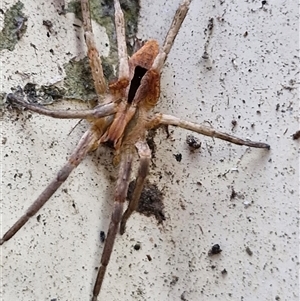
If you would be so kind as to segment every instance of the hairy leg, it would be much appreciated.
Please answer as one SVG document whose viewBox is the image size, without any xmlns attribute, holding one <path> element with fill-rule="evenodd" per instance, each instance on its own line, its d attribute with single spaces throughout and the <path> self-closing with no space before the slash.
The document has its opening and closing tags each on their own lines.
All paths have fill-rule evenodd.
<svg viewBox="0 0 300 301">
<path fill-rule="evenodd" d="M 0 240 L 0 245 L 7 241 L 17 233 L 31 217 L 35 215 L 41 208 L 50 198 L 68 177 L 73 169 L 75 169 L 84 158 L 89 151 L 94 148 L 97 138 L 89 129 L 83 136 L 79 142 L 77 146 L 71 155 L 68 161 L 60 170 L 56 176 L 52 181 L 39 196 L 33 204 L 29 207 L 24 215 L 20 218 L 17 221 L 4 235 Z"/>
<path fill-rule="evenodd" d="M 135 145 L 138 151 L 138 152 L 140 159 L 140 163 L 138 171 L 138 173 L 133 194 L 127 209 L 124 213 L 122 217 L 122 220 L 120 226 L 120 235 L 124 234 L 126 225 L 126 223 L 131 214 L 137 209 L 139 201 L 144 185 L 147 176 L 149 171 L 149 167 L 151 158 L 151 151 L 146 141 L 140 141 L 135 144 Z"/>
<path fill-rule="evenodd" d="M 23 106 L 28 109 L 37 113 L 55 118 L 66 119 L 90 119 L 99 118 L 107 116 L 114 114 L 117 110 L 117 103 L 112 102 L 103 104 L 104 105 L 99 105 L 94 108 L 90 110 L 72 111 L 65 111 L 51 110 L 40 105 L 26 102 L 23 97 L 12 94 L 7 94 L 7 100 L 12 103 Z"/>
<path fill-rule="evenodd" d="M 189 9 L 189 6 L 192 0 L 183 0 L 178 8 L 176 12 L 169 30 L 165 39 L 164 44 L 162 48 L 156 58 L 153 64 L 152 68 L 161 72 L 162 68 L 167 57 L 173 45 L 174 41 L 185 18 Z"/>
<path fill-rule="evenodd" d="M 149 122 L 147 126 L 150 129 L 162 125 L 169 125 L 178 126 L 178 127 L 193 131 L 206 136 L 217 138 L 239 145 L 243 145 L 258 148 L 263 148 L 270 149 L 270 145 L 260 142 L 256 142 L 249 140 L 245 140 L 223 132 L 219 131 L 207 126 L 198 124 L 193 122 L 186 121 L 176 117 L 170 115 L 160 114 L 156 114 L 154 118 Z"/>
<path fill-rule="evenodd" d="M 107 266 L 109 262 L 113 249 L 114 243 L 121 219 L 123 211 L 123 205 L 125 201 L 127 193 L 130 177 L 132 161 L 133 158 L 131 149 L 125 149 L 121 155 L 120 167 L 114 199 L 114 206 L 107 236 L 105 243 L 103 252 L 101 258 L 101 265 L 97 275 L 97 277 L 93 291 L 93 296 L 92 301 L 97 301 L 97 297 L 100 291 L 104 278 Z"/>
<path fill-rule="evenodd" d="M 83 21 L 83 26 L 86 44 L 88 49 L 88 55 L 91 69 L 95 87 L 96 92 L 99 99 L 99 96 L 106 92 L 107 88 L 103 72 L 102 64 L 100 56 L 98 51 L 96 47 L 95 40 L 92 30 L 89 2 L 88 0 L 81 0 L 81 5 Z"/>
<path fill-rule="evenodd" d="M 119 62 L 119 69 L 118 76 L 119 80 L 124 78 L 128 79 L 129 75 L 128 58 L 126 42 L 125 31 L 125 25 L 124 16 L 122 10 L 120 6 L 119 0 L 114 0 L 115 14 L 115 23 L 117 39 L 118 50 Z"/>
</svg>

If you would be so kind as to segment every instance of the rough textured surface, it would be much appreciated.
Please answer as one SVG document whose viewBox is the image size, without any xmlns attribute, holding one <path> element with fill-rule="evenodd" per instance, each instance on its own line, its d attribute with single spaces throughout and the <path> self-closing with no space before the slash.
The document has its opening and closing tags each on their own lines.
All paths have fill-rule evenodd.
<svg viewBox="0 0 300 301">
<path fill-rule="evenodd" d="M 156 151 L 149 180 L 163 190 L 166 220 L 159 226 L 156 220 L 137 213 L 128 221 L 126 234 L 117 237 L 115 248 L 99 300 L 186 300 L 190 301 L 233 300 L 299 300 L 298 285 L 299 255 L 298 249 L 299 185 L 299 139 L 294 141 L 292 136 L 299 128 L 299 106 L 296 89 L 299 85 L 298 54 L 299 40 L 298 11 L 296 1 L 245 2 L 194 0 L 162 74 L 161 101 L 157 110 L 199 122 L 208 122 L 215 127 L 242 137 L 267 142 L 271 145 L 271 151 L 251 149 L 195 135 L 201 142 L 201 149 L 191 152 L 186 142 L 187 131 L 170 128 L 170 138 L 160 129 L 155 136 Z M 100 231 L 106 232 L 112 207 L 112 196 L 116 171 L 111 164 L 111 151 L 104 148 L 86 159 L 42 210 L 11 240 L 1 247 L 2 290 L 0 300 L 89 300 L 103 246 L 100 240 Z M 6 109 L 2 120 L 2 232 L 11 226 L 53 177 L 88 125 L 83 122 L 68 136 L 76 121 L 56 120 L 31 113 Z M 74 58 L 78 60 L 86 57 L 80 22 L 73 13 L 59 14 L 61 1 L 48 2 L 26 1 L 21 15 L 27 18 L 25 31 L 12 49 L 1 49 L 1 93 L 8 93 L 12 89 L 30 82 L 41 86 L 56 84 L 64 78 L 67 66 Z M 180 0 L 148 1 L 142 0 L 138 36 L 143 39 L 154 38 L 161 44 Z M 94 29 L 102 56 L 109 55 L 110 41 L 104 28 L 94 22 Z M 5 28 L 5 16 L 13 5 L 21 5 L 16 1 L 1 1 L 0 29 Z M 58 108 L 86 108 L 86 103 L 65 102 L 56 104 Z M 207 254 L 218 243 L 221 253 L 211 256 Z M 52 33 L 43 23 L 43 19 L 53 22 Z M 182 162 L 177 162 L 173 154 L 182 154 Z"/>
</svg>

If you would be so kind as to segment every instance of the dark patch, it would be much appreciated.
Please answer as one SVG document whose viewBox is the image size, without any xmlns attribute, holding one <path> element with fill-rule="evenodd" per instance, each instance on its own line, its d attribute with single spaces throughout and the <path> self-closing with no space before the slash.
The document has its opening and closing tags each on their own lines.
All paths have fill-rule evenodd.
<svg viewBox="0 0 300 301">
<path fill-rule="evenodd" d="M 105 243 L 104 242 L 106 238 L 105 232 L 104 231 L 100 231 L 100 239 L 101 243 Z"/>
<path fill-rule="evenodd" d="M 250 256 L 254 255 L 253 254 L 253 253 L 249 246 L 247 246 L 245 250 L 246 250 L 246 253 Z"/>
<path fill-rule="evenodd" d="M 212 35 L 214 26 L 214 19 L 212 18 L 210 18 L 208 22 L 207 28 L 205 29 L 204 33 L 206 37 L 206 41 L 204 45 L 204 51 L 202 57 L 203 59 L 208 60 L 209 58 L 208 49 Z"/>
<path fill-rule="evenodd" d="M 192 135 L 187 135 L 186 140 L 186 142 L 191 149 L 194 150 L 199 149 L 201 146 L 201 142 L 197 138 Z"/>
<path fill-rule="evenodd" d="M 138 251 L 139 249 L 140 251 L 141 246 L 139 242 L 134 245 L 134 250 Z"/>
<path fill-rule="evenodd" d="M 180 299 L 182 301 L 188 301 L 188 298 L 187 300 L 185 294 L 187 293 L 185 291 L 181 294 Z"/>
<path fill-rule="evenodd" d="M 17 173 L 15 174 L 14 175 L 14 179 L 18 178 L 22 178 L 23 174 L 24 173 Z"/>
<path fill-rule="evenodd" d="M 148 260 L 148 261 L 152 261 L 152 257 L 151 256 L 147 254 L 146 256 Z"/>
<path fill-rule="evenodd" d="M 296 140 L 300 138 L 300 130 L 296 131 L 292 136 L 294 141 L 295 140 Z"/>
<path fill-rule="evenodd" d="M 13 94 L 17 96 L 21 96 L 26 98 L 29 102 L 45 105 L 51 104 L 58 99 L 64 98 L 65 90 L 54 85 L 47 86 L 43 86 L 39 87 L 35 84 L 29 82 L 25 85 L 23 89 L 19 86 L 15 89 L 13 90 Z M 10 102 L 10 100 L 8 96 L 6 101 Z M 13 102 L 10 103 L 13 105 Z"/>
<path fill-rule="evenodd" d="M 177 162 L 181 162 L 182 160 L 182 154 L 180 153 L 176 154 L 173 154 L 173 155 L 175 158 Z"/>
<path fill-rule="evenodd" d="M 40 213 L 38 216 L 37 214 L 37 218 L 36 216 L 38 222 L 40 222 L 41 217 Z"/>
<path fill-rule="evenodd" d="M 172 276 L 172 281 L 170 283 L 171 286 L 173 286 L 178 282 L 179 278 L 178 276 Z"/>
<path fill-rule="evenodd" d="M 163 222 L 165 220 L 163 200 L 163 195 L 161 191 L 159 190 L 155 184 L 151 184 L 147 181 L 142 191 L 138 206 L 137 211 L 138 212 L 148 217 L 153 216 L 155 217 L 159 224 Z M 127 199 L 131 200 L 133 192 L 135 185 L 135 181 L 131 181 L 129 185 L 127 196 Z"/>
<path fill-rule="evenodd" d="M 230 200 L 232 200 L 237 197 L 237 194 L 233 187 L 232 186 L 232 191 L 230 196 Z"/>
<path fill-rule="evenodd" d="M 231 122 L 232 126 L 232 130 L 236 127 L 237 123 L 237 121 L 236 120 L 232 120 Z"/>
<path fill-rule="evenodd" d="M 37 48 L 35 44 L 31 43 L 30 42 L 30 46 L 34 48 L 35 52 L 37 49 Z"/>
<path fill-rule="evenodd" d="M 140 86 L 141 81 L 143 77 L 147 71 L 148 70 L 140 66 L 136 66 L 134 73 L 134 75 L 131 81 L 128 96 L 127 102 L 130 104 L 131 104 L 135 96 L 137 91 Z"/>
<path fill-rule="evenodd" d="M 221 272 L 222 275 L 226 275 L 228 273 L 226 269 L 223 269 Z"/>
<path fill-rule="evenodd" d="M 31 83 L 27 83 L 24 87 L 23 90 L 26 95 L 27 95 L 30 100 L 35 98 L 37 97 L 36 84 Z"/>
<path fill-rule="evenodd" d="M 208 255 L 210 256 L 218 254 L 222 252 L 222 251 L 219 244 L 215 244 L 215 246 L 214 244 L 210 250 L 209 249 Z"/>
<path fill-rule="evenodd" d="M 114 142 L 116 141 L 112 140 L 108 140 L 103 143 L 106 147 L 107 147 L 111 149 L 114 149 Z"/>
<path fill-rule="evenodd" d="M 166 135 L 167 140 L 170 136 L 169 127 L 168 125 L 162 125 L 161 127 L 163 128 L 166 133 L 167 137 Z"/>
<path fill-rule="evenodd" d="M 43 24 L 47 29 L 50 33 L 52 33 L 53 23 L 49 20 L 43 20 Z"/>
<path fill-rule="evenodd" d="M 152 129 L 150 130 L 149 130 L 147 134 L 146 141 L 151 151 L 152 158 L 155 158 L 156 152 L 157 147 L 155 142 L 154 139 L 156 135 L 156 129 Z"/>
</svg>

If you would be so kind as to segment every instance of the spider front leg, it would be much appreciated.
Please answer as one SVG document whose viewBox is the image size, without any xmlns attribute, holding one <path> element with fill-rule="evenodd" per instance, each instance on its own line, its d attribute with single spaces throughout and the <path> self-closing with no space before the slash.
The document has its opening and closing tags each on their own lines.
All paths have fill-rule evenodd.
<svg viewBox="0 0 300 301">
<path fill-rule="evenodd" d="M 33 204 L 29 207 L 24 215 L 20 218 L 17 221 L 4 235 L 0 240 L 0 245 L 7 241 L 12 237 L 24 226 L 26 222 L 40 210 L 61 185 L 68 177 L 73 169 L 75 169 L 79 164 L 85 157 L 87 153 L 95 148 L 95 144 L 98 138 L 93 131 L 89 130 L 83 135 L 77 146 L 71 155 L 68 161 L 60 170 L 56 176 L 52 181 L 39 196 Z"/>
<path fill-rule="evenodd" d="M 257 148 L 261 148 L 270 149 L 270 145 L 260 142 L 256 142 L 249 140 L 245 140 L 223 132 L 214 129 L 207 126 L 202 125 L 195 123 L 183 120 L 179 118 L 170 115 L 160 114 L 156 114 L 153 119 L 149 121 L 148 126 L 149 129 L 156 127 L 160 125 L 171 125 L 186 129 L 206 136 L 218 138 L 239 145 L 243 145 L 252 147 Z"/>
<path fill-rule="evenodd" d="M 103 72 L 102 64 L 100 56 L 98 51 L 96 47 L 95 39 L 93 34 L 91 20 L 89 2 L 88 0 L 82 0 L 81 5 L 83 21 L 84 34 L 86 43 L 88 50 L 88 55 L 93 78 L 96 92 L 98 97 L 107 91 L 107 87 Z"/>
<path fill-rule="evenodd" d="M 94 119 L 103 117 L 108 116 L 114 114 L 117 110 L 117 102 L 109 102 L 102 105 L 98 105 L 94 108 L 89 110 L 73 111 L 51 110 L 40 105 L 32 103 L 26 102 L 23 97 L 12 94 L 8 94 L 6 99 L 10 102 L 24 107 L 39 114 L 61 119 Z"/>
<path fill-rule="evenodd" d="M 140 163 L 138 171 L 137 180 L 136 178 L 135 186 L 132 197 L 128 206 L 122 217 L 122 219 L 120 227 L 120 235 L 124 234 L 126 225 L 126 223 L 131 214 L 137 209 L 139 201 L 144 185 L 147 176 L 149 171 L 149 167 L 151 158 L 151 151 L 146 141 L 138 141 L 135 145 L 138 151 L 138 152 L 140 159 Z"/>
<path fill-rule="evenodd" d="M 129 73 L 128 58 L 126 41 L 125 34 L 125 26 L 124 15 L 122 10 L 120 6 L 119 0 L 114 0 L 115 16 L 115 23 L 117 39 L 118 50 L 119 62 L 119 69 L 118 76 L 119 80 L 122 79 L 128 79 L 129 77 Z"/>
<path fill-rule="evenodd" d="M 101 258 L 101 265 L 97 275 L 97 277 L 93 291 L 93 296 L 92 301 L 97 301 L 97 297 L 100 291 L 104 278 L 107 266 L 109 262 L 112 252 L 116 236 L 122 216 L 123 212 L 123 207 L 127 194 L 129 183 L 130 178 L 131 168 L 133 157 L 131 147 L 122 151 L 119 172 L 115 194 L 114 199 L 114 206 L 107 236 L 105 243 L 103 252 Z"/>
<path fill-rule="evenodd" d="M 165 39 L 164 44 L 162 48 L 156 58 L 153 64 L 152 68 L 158 70 L 156 71 L 161 72 L 162 68 L 173 45 L 175 39 L 188 12 L 190 4 L 192 0 L 183 0 L 181 4 L 179 6 L 176 12 L 169 30 Z"/>
</svg>

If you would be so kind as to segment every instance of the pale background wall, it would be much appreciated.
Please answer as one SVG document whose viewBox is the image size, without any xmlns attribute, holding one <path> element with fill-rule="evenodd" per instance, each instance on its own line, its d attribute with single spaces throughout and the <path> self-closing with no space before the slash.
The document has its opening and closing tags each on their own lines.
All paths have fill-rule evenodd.
<svg viewBox="0 0 300 301">
<path fill-rule="evenodd" d="M 299 141 L 292 140 L 291 135 L 299 129 L 299 72 L 299 16 L 296 1 L 269 1 L 264 5 L 259 1 L 194 1 L 162 73 L 161 101 L 157 110 L 201 123 L 207 120 L 214 127 L 239 136 L 269 143 L 272 149 L 268 151 L 241 147 L 197 135 L 202 141 L 201 151 L 191 153 L 185 142 L 187 131 L 172 128 L 172 139 L 167 139 L 164 132 L 160 130 L 156 138 L 158 148 L 149 179 L 164 192 L 166 222 L 158 226 L 155 220 L 135 213 L 128 223 L 126 234 L 118 237 L 99 300 L 186 300 L 190 301 L 231 300 L 299 300 L 298 276 L 299 268 L 298 230 L 299 208 Z M 40 212 L 40 223 L 35 216 L 12 240 L 1 246 L 2 300 L 89 300 L 103 246 L 99 240 L 99 232 L 107 229 L 111 212 L 114 187 L 109 175 L 116 176 L 116 169 L 112 167 L 110 151 L 103 149 L 88 157 Z M 21 114 L 6 110 L 2 122 L 2 231 L 6 231 L 38 195 L 63 164 L 87 126 L 83 122 L 68 136 L 76 121 L 56 120 L 34 114 L 28 119 L 29 112 Z M 56 82 L 64 77 L 64 70 L 59 69 L 74 56 L 83 57 L 85 52 L 80 30 L 71 24 L 81 24 L 71 13 L 61 17 L 57 13 L 60 2 L 26 1 L 24 11 L 28 19 L 28 29 L 13 51 L 1 50 L 1 92 L 9 92 L 11 87 L 22 86 L 29 81 L 42 85 Z M 161 44 L 179 1 L 146 1 L 142 0 L 138 36 L 143 39 L 154 38 Z M 206 27 L 210 17 L 214 17 L 214 28 L 208 48 L 209 60 L 203 60 Z M 108 39 L 103 28 L 96 24 L 95 29 L 103 55 L 107 55 Z M 52 20 L 57 34 L 48 39 L 46 28 L 41 25 L 44 19 Z M 213 257 L 206 255 L 215 243 L 221 244 L 222 253 Z M 17 1 L 1 1 L 4 13 Z M 172 154 L 182 153 L 182 162 L 177 162 Z M 67 104 L 63 107 L 85 107 L 85 104 Z M 142 249 L 135 251 L 133 247 L 139 241 Z M 232 186 L 238 195 L 231 200 Z M 5 15 L 0 13 L 0 29 Z M 237 126 L 232 128 L 232 120 L 237 120 Z M 251 257 L 246 251 L 247 246 L 253 253 Z M 21 77 L 17 70 L 29 75 Z M 29 43 L 36 44 L 36 51 Z M 226 268 L 227 275 L 220 273 Z"/>
</svg>

